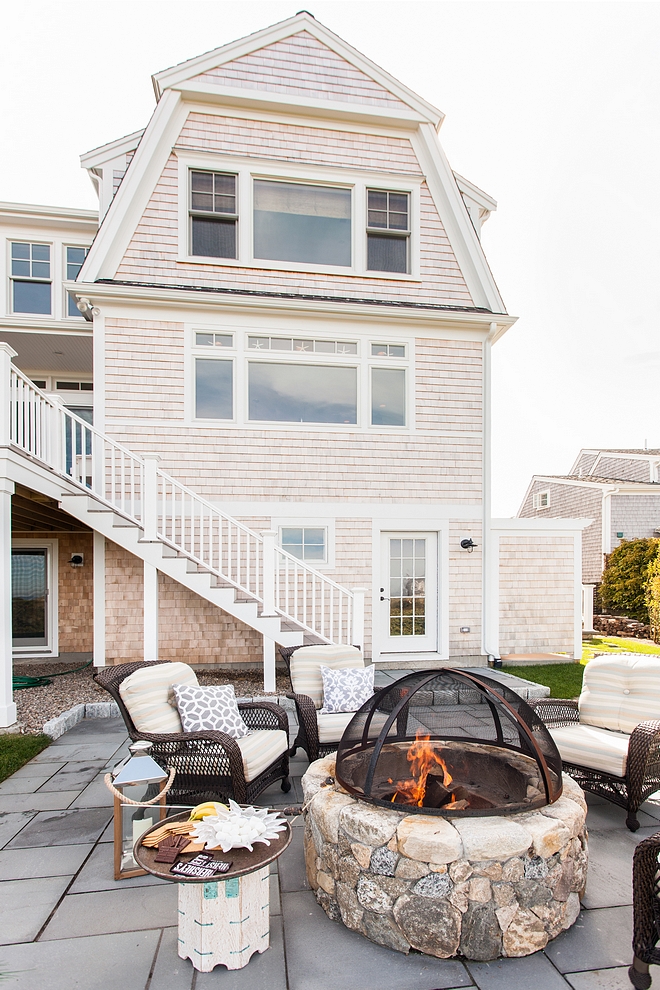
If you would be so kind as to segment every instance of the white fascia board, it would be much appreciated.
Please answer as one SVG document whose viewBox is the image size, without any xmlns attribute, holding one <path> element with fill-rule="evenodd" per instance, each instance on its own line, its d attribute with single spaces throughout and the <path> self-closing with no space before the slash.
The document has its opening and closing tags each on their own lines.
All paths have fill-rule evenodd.
<svg viewBox="0 0 660 990">
<path fill-rule="evenodd" d="M 466 194 L 481 206 L 482 208 L 490 213 L 496 211 L 497 207 L 497 201 L 491 196 L 475 184 L 458 173 L 454 171 L 453 174 L 460 191 Z"/>
<path fill-rule="evenodd" d="M 497 518 L 491 520 L 491 529 L 503 533 L 508 533 L 512 535 L 522 535 L 526 533 L 533 535 L 540 535 L 546 532 L 556 535 L 563 533 L 573 533 L 577 531 L 583 531 L 595 521 L 590 518 L 543 518 L 539 519 L 523 518 L 519 519 L 509 518 Z"/>
<path fill-rule="evenodd" d="M 277 315 L 284 312 L 326 316 L 340 320 L 349 318 L 370 323 L 426 326 L 439 331 L 446 329 L 474 335 L 474 339 L 484 339 L 492 334 L 493 318 L 491 313 L 459 312 L 451 310 L 429 310 L 355 302 L 288 298 L 232 293 L 199 292 L 192 288 L 172 288 L 165 286 L 134 284 L 122 282 L 114 283 L 89 282 L 80 278 L 75 281 L 63 281 L 64 290 L 77 297 L 88 299 L 94 306 L 111 305 L 124 308 L 143 304 L 173 310 L 221 310 L 243 313 L 248 309 Z M 496 325 L 503 333 L 515 322 L 516 318 L 498 315 Z"/>
<path fill-rule="evenodd" d="M 572 474 L 577 472 L 579 462 L 583 455 L 588 454 L 593 454 L 597 455 L 600 449 L 584 448 L 579 451 L 579 452 L 568 473 Z"/>
<path fill-rule="evenodd" d="M 38 205 L 4 202 L 0 202 L 0 223 L 7 223 L 13 226 L 17 224 L 33 227 L 37 226 L 69 230 L 73 228 L 84 229 L 86 233 L 94 234 L 98 228 L 99 216 L 98 211 Z"/>
<path fill-rule="evenodd" d="M 437 128 L 441 125 L 444 114 L 344 41 L 304 11 L 291 18 L 178 65 L 155 74 L 152 78 L 157 100 L 167 88 L 180 85 L 191 78 L 292 36 L 304 30 L 407 105 L 420 114 Z"/>
<path fill-rule="evenodd" d="M 318 117 L 334 120 L 350 120 L 365 124 L 414 129 L 421 123 L 427 122 L 427 118 L 412 110 L 402 110 L 330 100 L 313 99 L 296 95 L 289 96 L 283 92 L 270 92 L 185 81 L 169 88 L 181 93 L 184 99 L 193 102 L 240 108 L 246 107 L 260 111 L 317 118 Z"/>
<path fill-rule="evenodd" d="M 101 278 L 113 278 L 124 256 L 139 221 L 142 216 L 186 119 L 187 109 L 182 104 L 180 94 L 169 90 L 160 101 L 137 149 L 130 168 L 114 197 L 80 273 L 80 280 L 91 282 Z"/>
<path fill-rule="evenodd" d="M 656 492 L 660 493 L 660 487 L 650 482 L 637 482 L 613 479 L 609 481 L 590 480 L 589 476 L 572 479 L 561 478 L 550 476 L 535 476 L 533 480 L 572 487 L 582 487 L 599 489 L 605 493 L 637 494 L 641 493 L 652 494 Z"/>
<path fill-rule="evenodd" d="M 526 517 L 521 517 L 520 515 L 531 493 L 535 483 L 537 479 L 536 476 L 533 476 L 527 488 L 518 510 L 516 514 L 515 518 L 528 518 Z"/>
<path fill-rule="evenodd" d="M 439 142 L 437 134 L 429 124 L 422 124 L 410 139 L 434 200 L 444 227 L 475 306 L 486 308 L 499 316 L 506 313 L 506 309 L 485 257 L 482 247 L 451 169 Z"/>
<path fill-rule="evenodd" d="M 98 167 L 136 149 L 144 133 L 144 128 L 131 134 L 115 140 L 81 155 L 80 160 L 82 168 L 90 169 Z"/>
<path fill-rule="evenodd" d="M 598 455 L 591 469 L 592 472 L 597 464 L 604 458 L 608 458 L 626 460 L 634 460 L 649 461 L 658 459 L 658 455 L 650 453 L 636 453 L 621 451 L 604 449 L 598 451 Z"/>
</svg>

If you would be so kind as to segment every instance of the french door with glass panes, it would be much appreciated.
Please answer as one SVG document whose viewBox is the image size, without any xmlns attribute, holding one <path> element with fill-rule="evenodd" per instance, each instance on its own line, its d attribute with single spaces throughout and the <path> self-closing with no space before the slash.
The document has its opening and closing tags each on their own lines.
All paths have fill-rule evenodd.
<svg viewBox="0 0 660 990">
<path fill-rule="evenodd" d="M 11 553 L 12 571 L 12 636 L 14 652 L 45 654 L 53 649 L 53 618 L 52 609 L 57 605 L 52 601 L 53 551 L 57 541 L 44 541 L 45 545 L 31 544 L 23 540 L 14 540 Z"/>
<path fill-rule="evenodd" d="M 383 653 L 433 652 L 437 650 L 438 622 L 437 533 L 408 533 L 382 533 L 382 575 L 380 595 Z"/>
</svg>

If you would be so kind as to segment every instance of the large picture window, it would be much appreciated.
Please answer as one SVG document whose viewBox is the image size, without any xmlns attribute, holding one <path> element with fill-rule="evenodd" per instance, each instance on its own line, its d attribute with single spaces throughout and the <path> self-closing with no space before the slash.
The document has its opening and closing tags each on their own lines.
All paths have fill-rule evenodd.
<svg viewBox="0 0 660 990">
<path fill-rule="evenodd" d="M 254 257 L 260 259 L 347 267 L 351 266 L 351 190 L 333 187 L 297 183 L 254 180 Z"/>
<path fill-rule="evenodd" d="M 353 367 L 343 367 L 273 362 L 250 362 L 248 366 L 248 420 L 267 422 L 357 424 L 357 369 Z"/>
</svg>

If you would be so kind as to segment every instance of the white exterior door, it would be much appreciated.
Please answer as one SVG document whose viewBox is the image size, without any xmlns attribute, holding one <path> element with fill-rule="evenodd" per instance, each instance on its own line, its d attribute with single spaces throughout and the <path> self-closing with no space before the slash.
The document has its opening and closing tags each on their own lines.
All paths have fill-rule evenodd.
<svg viewBox="0 0 660 990">
<path fill-rule="evenodd" d="M 436 652 L 438 640 L 438 582 L 437 533 L 389 533 L 382 533 L 381 559 L 383 563 L 380 595 L 383 653 Z"/>
</svg>

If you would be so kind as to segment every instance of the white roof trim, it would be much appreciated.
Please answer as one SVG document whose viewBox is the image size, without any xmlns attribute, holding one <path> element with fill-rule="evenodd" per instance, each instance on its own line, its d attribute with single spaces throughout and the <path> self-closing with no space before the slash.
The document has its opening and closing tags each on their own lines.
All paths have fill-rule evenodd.
<svg viewBox="0 0 660 990">
<path fill-rule="evenodd" d="M 120 156 L 136 149 L 144 133 L 144 128 L 131 134 L 115 140 L 92 150 L 80 156 L 81 166 L 87 169 L 98 167 L 109 161 L 113 160 Z"/>
<path fill-rule="evenodd" d="M 496 211 L 497 207 L 497 201 L 491 196 L 480 188 L 475 184 L 458 173 L 454 172 L 454 176 L 460 191 L 467 195 L 480 205 L 479 206 L 490 213 Z"/>
<path fill-rule="evenodd" d="M 302 11 L 293 17 L 153 75 L 152 78 L 157 101 L 166 89 L 176 87 L 199 75 L 305 30 L 323 44 L 421 115 L 436 127 L 440 126 L 444 118 L 444 114 L 348 44 L 306 12 Z M 288 102 L 297 103 L 298 97 L 294 94 L 289 94 Z M 286 102 L 286 94 L 282 93 L 281 100 Z M 391 108 L 392 115 L 396 115 L 396 110 Z"/>
<path fill-rule="evenodd" d="M 13 218 L 23 218 L 66 221 L 77 221 L 87 223 L 98 223 L 99 211 L 70 208 L 28 204 L 5 202 L 0 202 L 0 216 L 4 215 Z"/>
</svg>

